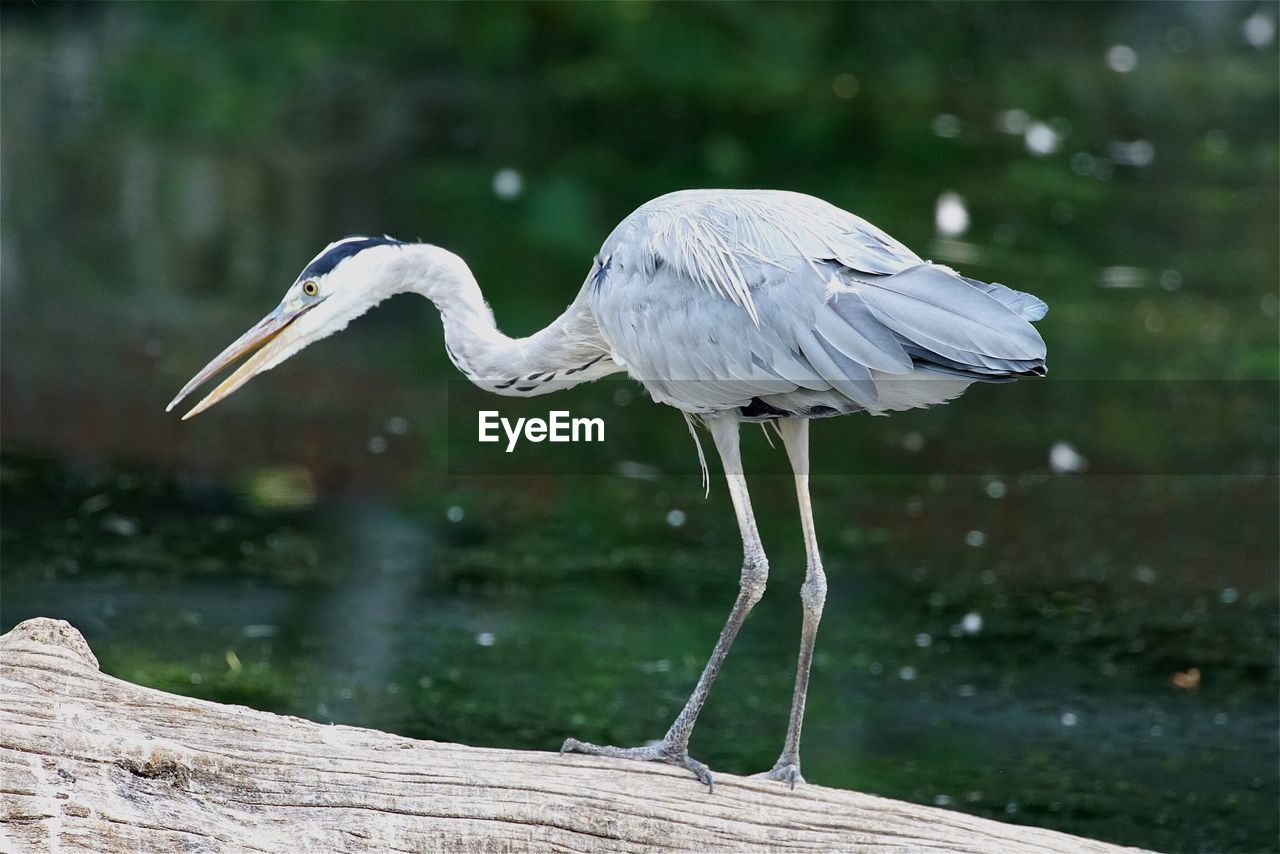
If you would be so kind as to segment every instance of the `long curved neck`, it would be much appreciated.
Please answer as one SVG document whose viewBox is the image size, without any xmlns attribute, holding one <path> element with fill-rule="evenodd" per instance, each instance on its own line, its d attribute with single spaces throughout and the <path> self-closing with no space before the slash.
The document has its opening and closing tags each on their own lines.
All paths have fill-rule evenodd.
<svg viewBox="0 0 1280 854">
<path fill-rule="evenodd" d="M 447 353 L 456 367 L 475 385 L 498 394 L 514 396 L 532 396 L 572 386 L 620 370 L 609 357 L 609 349 L 601 337 L 595 319 L 582 293 L 553 323 L 529 337 L 513 339 L 498 330 L 492 312 L 468 266 L 460 257 L 439 247 L 424 244 L 404 247 L 397 274 L 400 284 L 397 290 L 410 290 L 429 298 L 441 314 Z"/>
</svg>

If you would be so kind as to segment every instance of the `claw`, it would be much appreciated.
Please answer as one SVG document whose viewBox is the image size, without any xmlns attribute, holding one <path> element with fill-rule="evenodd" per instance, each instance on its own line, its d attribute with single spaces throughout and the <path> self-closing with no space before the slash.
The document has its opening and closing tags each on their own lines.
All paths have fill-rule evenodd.
<svg viewBox="0 0 1280 854">
<path fill-rule="evenodd" d="M 685 754 L 679 757 L 669 757 L 666 761 L 679 765 L 694 774 L 697 779 L 708 787 L 708 794 L 714 794 L 714 782 L 713 777 L 707 765 L 691 758 Z"/>
<path fill-rule="evenodd" d="M 802 784 L 806 782 L 800 772 L 799 764 L 779 761 L 770 771 L 751 775 L 757 779 L 767 779 L 787 783 L 790 789 L 795 790 L 797 783 Z"/>
<path fill-rule="evenodd" d="M 688 756 L 687 751 L 683 749 L 674 749 L 665 742 L 642 747 L 625 748 L 587 743 L 568 737 L 563 743 L 560 749 L 561 754 L 571 752 L 645 761 L 658 761 L 679 766 L 692 773 L 697 779 L 708 787 L 709 794 L 714 792 L 714 781 L 708 766 Z"/>
</svg>

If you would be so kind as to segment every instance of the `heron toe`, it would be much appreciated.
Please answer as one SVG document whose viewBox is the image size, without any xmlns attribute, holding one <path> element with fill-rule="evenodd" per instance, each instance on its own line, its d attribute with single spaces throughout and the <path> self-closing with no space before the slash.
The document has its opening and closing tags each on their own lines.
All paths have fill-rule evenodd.
<svg viewBox="0 0 1280 854">
<path fill-rule="evenodd" d="M 665 742 L 639 747 L 628 748 L 587 743 L 568 737 L 559 749 L 561 754 L 572 752 L 626 759 L 663 762 L 681 767 L 691 772 L 697 779 L 708 787 L 709 793 L 714 791 L 713 777 L 707 765 L 689 757 L 686 749 L 674 747 Z"/>
<path fill-rule="evenodd" d="M 752 775 L 755 778 L 773 780 L 787 783 L 791 789 L 806 782 L 800 772 L 799 763 L 784 762 L 780 760 L 771 770 Z"/>
</svg>

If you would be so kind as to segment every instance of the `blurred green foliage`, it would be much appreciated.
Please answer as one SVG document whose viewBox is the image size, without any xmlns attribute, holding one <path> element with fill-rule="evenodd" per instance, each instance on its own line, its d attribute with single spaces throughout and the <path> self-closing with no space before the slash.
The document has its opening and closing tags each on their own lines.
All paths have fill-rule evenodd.
<svg viewBox="0 0 1280 854">
<path fill-rule="evenodd" d="M 282 286 L 317 248 L 342 233 L 383 231 L 445 244 L 471 261 L 506 325 L 518 333 L 537 327 L 569 296 L 602 238 L 628 210 L 663 191 L 706 185 L 785 187 L 814 193 L 871 218 L 925 254 L 951 260 L 933 246 L 932 203 L 943 189 L 959 192 L 970 206 L 974 275 L 1005 278 L 1045 297 L 1055 309 L 1045 323 L 1057 370 L 1071 376 L 1276 376 L 1275 308 L 1259 308 L 1275 286 L 1280 72 L 1274 45 L 1251 47 L 1240 35 L 1252 4 L 1121 4 L 1087 14 L 1074 4 L 892 3 L 828 4 L 159 4 L 5 10 L 10 90 L 36 83 L 32 56 L 69 32 L 85 42 L 85 104 L 27 103 L 20 92 L 5 105 L 10 155 L 74 170 L 77 180 L 25 171 L 18 184 L 52 177 L 43 211 L 28 203 L 5 207 L 19 253 L 71 235 L 95 263 L 73 278 L 92 291 L 105 271 L 126 290 L 140 279 L 137 254 L 168 255 L 174 274 L 163 286 L 191 300 L 249 286 L 258 300 Z M 139 145 L 159 181 L 142 225 L 112 214 L 123 157 Z M 1099 292 L 1099 269 L 1121 265 L 1145 271 L 1149 289 L 1171 268 L 1180 290 L 1154 294 L 1165 328 L 1157 335 L 1143 328 L 1142 292 Z M 1054 129 L 1058 149 L 1033 157 L 1020 133 L 1000 132 L 1001 115 L 1013 109 Z M 31 134 L 37 111 L 79 105 L 76 133 Z M 491 177 L 504 166 L 520 171 L 526 191 L 514 201 L 494 197 Z M 222 187 L 203 190 L 209 208 L 192 215 L 193 159 Z M 1114 161 L 1115 146 L 1142 140 L 1154 154 L 1144 166 Z M 1137 67 L 1119 74 L 1104 59 L 1117 42 L 1135 50 Z M 1228 334 L 1207 335 L 1204 325 L 1219 305 L 1229 311 Z M 233 274 L 247 267 L 269 274 L 251 280 Z"/>
</svg>

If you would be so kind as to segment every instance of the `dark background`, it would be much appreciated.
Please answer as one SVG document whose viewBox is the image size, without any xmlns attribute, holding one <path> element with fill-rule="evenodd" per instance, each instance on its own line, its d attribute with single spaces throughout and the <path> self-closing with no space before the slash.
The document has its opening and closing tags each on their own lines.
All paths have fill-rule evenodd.
<svg viewBox="0 0 1280 854">
<path fill-rule="evenodd" d="M 1166 850 L 1271 850 L 1277 839 L 1277 255 L 1280 68 L 1274 3 L 992 4 L 19 4 L 0 6 L 0 451 L 2 629 L 34 614 L 69 619 L 85 633 L 108 673 L 168 690 L 446 741 L 550 749 L 567 736 L 629 745 L 660 736 L 692 686 L 736 591 L 739 541 L 721 484 L 704 500 L 684 422 L 624 379 L 576 389 L 545 403 L 608 416 L 609 441 L 586 454 L 477 456 L 457 383 L 426 301 L 401 296 L 187 424 L 162 411 L 174 390 L 276 302 L 304 264 L 329 241 L 356 232 L 438 242 L 468 259 L 509 335 L 539 329 L 573 298 L 604 235 L 643 200 L 685 186 L 777 187 L 810 192 L 872 220 L 927 257 L 1044 297 L 1051 379 L 975 390 L 944 408 L 881 419 L 844 418 L 815 426 L 815 504 L 831 587 L 810 696 L 804 771 L 811 780 Z M 781 747 L 793 674 L 803 553 L 782 457 L 751 429 L 746 451 L 774 576 L 707 705 L 691 751 L 721 772 L 767 769 Z"/>
</svg>

